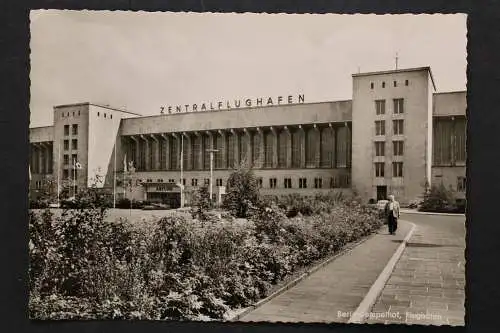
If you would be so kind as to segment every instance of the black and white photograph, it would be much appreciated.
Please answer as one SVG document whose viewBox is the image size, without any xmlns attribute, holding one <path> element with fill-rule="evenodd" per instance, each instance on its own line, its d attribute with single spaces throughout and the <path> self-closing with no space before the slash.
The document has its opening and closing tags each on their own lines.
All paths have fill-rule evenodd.
<svg viewBox="0 0 500 333">
<path fill-rule="evenodd" d="M 30 10 L 30 56 L 29 193 L 29 318 L 33 320 L 134 320 L 436 325 L 465 326 L 467 79 L 467 14 L 303 14 L 152 12 L 69 10 Z"/>
</svg>

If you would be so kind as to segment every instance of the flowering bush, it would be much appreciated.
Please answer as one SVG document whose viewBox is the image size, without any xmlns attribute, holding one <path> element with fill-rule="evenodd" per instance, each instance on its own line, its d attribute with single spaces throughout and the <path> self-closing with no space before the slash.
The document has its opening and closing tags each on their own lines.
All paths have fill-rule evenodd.
<svg viewBox="0 0 500 333">
<path fill-rule="evenodd" d="M 289 219 L 286 210 L 274 204 L 253 206 L 249 220 L 237 220 L 216 212 L 201 220 L 179 213 L 138 226 L 123 220 L 119 222 L 104 222 L 105 211 L 97 208 L 64 211 L 62 215 L 56 216 L 47 211 L 30 213 L 30 317 L 45 319 L 173 319 L 187 320 L 200 319 L 222 319 L 228 310 L 247 306 L 266 296 L 272 286 L 302 267 L 335 253 L 348 243 L 379 229 L 382 223 L 375 211 L 353 202 L 339 200 L 335 205 L 324 206 L 318 203 L 313 210 L 319 212 L 306 216 L 301 214 Z"/>
</svg>

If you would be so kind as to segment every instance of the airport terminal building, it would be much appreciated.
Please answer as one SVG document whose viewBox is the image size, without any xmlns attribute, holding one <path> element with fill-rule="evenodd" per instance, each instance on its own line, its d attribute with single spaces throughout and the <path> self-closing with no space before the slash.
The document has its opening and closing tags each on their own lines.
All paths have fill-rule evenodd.
<svg viewBox="0 0 500 333">
<path fill-rule="evenodd" d="M 188 204 L 191 193 L 197 188 L 210 183 L 210 150 L 216 150 L 213 154 L 213 191 L 216 196 L 222 194 L 228 177 L 235 165 L 244 160 L 253 167 L 263 194 L 279 194 L 297 193 L 309 195 L 322 191 L 348 191 L 355 189 L 366 201 L 382 199 L 393 192 L 402 204 L 416 200 L 423 194 L 425 184 L 441 183 L 457 192 L 458 197 L 465 198 L 466 160 L 466 91 L 438 93 L 430 67 L 352 74 L 353 93 L 352 100 L 305 104 L 303 95 L 219 103 L 212 105 L 189 105 L 170 108 L 165 114 L 145 116 L 105 106 L 88 103 L 54 106 L 54 126 L 30 128 L 30 195 L 35 196 L 47 181 L 67 184 L 75 190 L 94 185 L 116 191 L 117 196 L 152 201 L 170 201 L 179 195 L 181 183 L 184 187 L 185 199 Z M 136 172 L 129 173 L 132 164 Z"/>
</svg>

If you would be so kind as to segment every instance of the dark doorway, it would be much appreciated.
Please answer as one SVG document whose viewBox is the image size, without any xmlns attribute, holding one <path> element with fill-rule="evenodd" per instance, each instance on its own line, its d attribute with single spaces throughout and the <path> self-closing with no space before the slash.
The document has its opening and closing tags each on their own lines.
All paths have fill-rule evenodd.
<svg viewBox="0 0 500 333">
<path fill-rule="evenodd" d="M 377 186 L 377 201 L 380 200 L 386 200 L 387 198 L 387 186 Z"/>
</svg>

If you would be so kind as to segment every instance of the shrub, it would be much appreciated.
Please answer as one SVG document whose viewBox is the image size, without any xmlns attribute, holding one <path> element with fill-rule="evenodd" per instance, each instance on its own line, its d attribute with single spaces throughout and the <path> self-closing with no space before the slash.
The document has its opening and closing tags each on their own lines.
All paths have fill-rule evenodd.
<svg viewBox="0 0 500 333">
<path fill-rule="evenodd" d="M 297 270 L 340 250 L 346 244 L 372 232 L 382 226 L 376 210 L 346 201 L 337 201 L 336 197 L 311 197 L 305 201 L 321 213 L 305 216 L 300 214 L 293 218 L 286 218 L 286 212 L 274 202 L 255 204 L 251 210 L 250 220 L 244 222 L 225 217 L 220 213 L 208 214 L 203 223 L 185 214 L 176 213 L 143 225 L 133 225 L 124 220 L 119 223 L 104 222 L 105 208 L 67 210 L 60 216 L 55 216 L 48 210 L 30 214 L 30 317 L 42 319 L 178 319 L 182 320 L 206 318 L 221 319 L 228 310 L 249 305 L 266 296 L 272 286 Z M 338 203 L 328 208 L 314 200 L 325 200 Z"/>
<path fill-rule="evenodd" d="M 427 212 L 434 212 L 451 213 L 458 212 L 461 210 L 465 210 L 465 204 L 460 205 L 460 209 L 454 197 L 454 193 L 446 188 L 443 184 L 437 185 L 432 185 L 429 190 L 425 192 L 419 210 Z"/>
<path fill-rule="evenodd" d="M 257 179 L 252 170 L 244 164 L 236 169 L 229 177 L 227 183 L 228 190 L 224 200 L 223 206 L 235 216 L 239 218 L 246 218 L 250 212 L 252 206 L 256 206 L 259 201 L 259 191 Z"/>
</svg>

